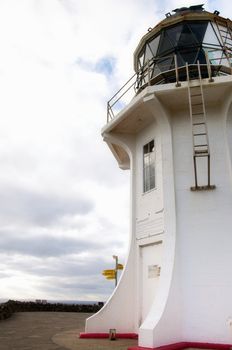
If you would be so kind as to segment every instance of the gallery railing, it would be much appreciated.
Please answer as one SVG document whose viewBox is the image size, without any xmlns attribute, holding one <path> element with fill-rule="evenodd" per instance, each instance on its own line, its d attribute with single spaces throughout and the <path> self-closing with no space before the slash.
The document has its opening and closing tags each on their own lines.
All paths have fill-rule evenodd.
<svg viewBox="0 0 232 350">
<path fill-rule="evenodd" d="M 148 86 L 169 83 L 175 83 L 176 87 L 181 86 L 181 81 L 187 81 L 186 68 L 186 64 L 182 65 L 178 65 L 178 60 L 176 55 L 175 55 L 158 58 L 152 58 L 122 86 L 112 97 L 107 103 L 107 123 L 111 121 L 125 106 L 128 102 L 127 96 L 132 97 L 140 92 Z M 204 50 L 205 56 L 205 63 L 200 63 L 203 78 L 209 78 L 210 82 L 214 77 L 220 75 L 232 75 L 232 62 L 231 58 L 225 60 L 228 62 L 224 62 L 225 58 L 222 59 L 221 50 L 214 49 L 212 54 L 212 50 Z M 198 63 L 187 65 L 190 67 L 194 80 L 194 71 L 197 71 Z M 173 61 L 173 62 L 170 70 L 170 62 Z M 131 96 L 132 91 L 133 92 L 133 96 Z"/>
</svg>

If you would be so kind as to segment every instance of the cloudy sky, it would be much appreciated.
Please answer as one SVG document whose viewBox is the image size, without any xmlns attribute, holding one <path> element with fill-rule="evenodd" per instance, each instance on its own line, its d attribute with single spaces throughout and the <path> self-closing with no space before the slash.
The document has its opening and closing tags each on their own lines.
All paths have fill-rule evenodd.
<svg viewBox="0 0 232 350">
<path fill-rule="evenodd" d="M 129 229 L 129 173 L 119 169 L 110 151 L 101 139 L 100 131 L 106 120 L 106 102 L 133 73 L 133 52 L 140 38 L 168 12 L 178 7 L 200 3 L 195 1 L 156 0 L 0 0 L 0 298 L 23 299 L 106 300 L 113 290 L 113 282 L 105 280 L 101 273 L 103 269 L 113 267 L 112 254 L 119 255 L 121 263 L 125 261 L 128 247 Z M 231 12 L 231 6 L 227 0 L 205 2 L 205 9 L 213 11 L 218 10 L 227 18 Z"/>
</svg>

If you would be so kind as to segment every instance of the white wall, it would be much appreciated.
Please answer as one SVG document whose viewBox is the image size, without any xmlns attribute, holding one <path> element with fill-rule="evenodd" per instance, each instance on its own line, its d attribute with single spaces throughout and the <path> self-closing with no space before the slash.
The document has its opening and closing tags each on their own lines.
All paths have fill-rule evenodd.
<svg viewBox="0 0 232 350">
<path fill-rule="evenodd" d="M 113 134 L 111 142 L 124 142 L 130 154 L 132 172 L 131 177 L 131 242 L 127 265 L 117 289 L 105 307 L 96 315 L 87 321 L 86 331 L 102 332 L 114 328 L 123 332 L 139 331 L 139 345 L 150 348 L 182 341 L 191 341 L 217 343 L 232 343 L 232 300 L 231 296 L 232 286 L 232 228 L 232 114 L 230 105 L 232 97 L 229 93 L 226 101 L 218 99 L 216 104 L 212 97 L 206 105 L 211 155 L 211 183 L 216 185 L 216 189 L 211 191 L 189 191 L 194 184 L 191 129 L 190 125 L 188 105 L 183 103 L 187 95 L 187 86 L 183 84 L 181 88 L 176 88 L 173 83 L 168 85 L 148 87 L 137 97 L 136 104 L 140 100 L 140 111 L 151 120 L 150 125 L 134 136 Z M 149 294 L 150 308 L 145 318 L 143 311 L 144 304 L 142 298 L 145 288 L 150 286 L 150 281 L 141 279 L 141 262 L 145 261 L 146 265 L 153 264 L 151 248 L 145 252 L 142 247 L 150 247 L 159 241 L 161 245 L 160 257 L 161 275 L 153 293 Z M 156 189 L 143 195 L 143 164 L 142 157 L 143 145 L 155 138 L 156 154 Z M 199 171 L 201 184 L 204 185 L 206 169 L 202 163 Z M 206 80 L 204 85 L 209 98 L 212 94 L 214 83 L 209 84 Z M 171 92 L 174 103 L 170 104 L 168 98 L 163 97 Z M 136 113 L 136 108 L 131 108 L 131 114 Z M 126 114 L 130 112 L 130 106 L 127 106 Z M 141 261 L 141 254 L 142 250 L 144 255 Z"/>
<path fill-rule="evenodd" d="M 192 341 L 227 343 L 232 342 L 231 332 L 226 321 L 232 316 L 232 301 L 231 297 L 232 285 L 232 256 L 231 252 L 232 242 L 232 233 L 231 229 L 232 223 L 231 211 L 232 207 L 232 194 L 230 182 L 230 174 L 226 148 L 224 128 L 225 117 L 218 105 L 207 108 L 207 113 L 211 156 L 212 184 L 216 184 L 216 190 L 211 191 L 193 192 L 189 191 L 189 187 L 193 184 L 193 165 L 189 160 L 192 153 L 186 128 L 187 115 L 177 113 L 173 118 L 173 140 L 177 213 L 177 254 L 180 258 L 181 272 L 181 282 L 183 309 L 183 332 L 185 340 Z"/>
<path fill-rule="evenodd" d="M 161 105 L 163 113 L 170 122 L 172 133 L 173 175 L 171 169 L 163 170 L 163 182 L 171 175 L 174 180 L 176 215 L 176 236 L 175 259 L 173 263 L 172 283 L 170 289 L 166 286 L 167 299 L 157 297 L 156 303 L 152 305 L 149 316 L 140 329 L 139 346 L 153 347 L 181 341 L 189 341 L 219 343 L 232 343 L 232 328 L 230 320 L 232 319 L 232 300 L 231 296 L 232 286 L 231 272 L 232 268 L 232 256 L 231 252 L 232 242 L 232 218 L 231 214 L 232 204 L 231 165 L 231 137 L 232 133 L 231 110 L 229 108 L 229 117 L 226 123 L 225 106 L 229 102 L 223 100 L 207 104 L 207 111 L 210 147 L 211 153 L 211 183 L 216 185 L 216 190 L 190 192 L 190 187 L 194 185 L 193 157 L 191 131 L 188 106 L 183 107 L 181 100 L 174 109 L 168 110 L 164 101 Z M 201 164 L 198 170 L 200 184 L 207 185 L 207 171 L 206 164 Z M 170 236 L 167 228 L 171 218 L 164 216 L 165 231 L 164 248 Z M 154 118 L 158 118 L 154 95 L 153 100 L 150 104 L 150 109 L 153 109 Z M 159 317 L 157 318 L 158 304 L 162 305 L 165 299 L 165 304 Z M 162 158 L 165 159 L 165 147 L 162 147 Z M 164 213 L 167 198 L 164 192 Z M 160 287 L 160 294 L 165 295 L 165 290 Z"/>
<path fill-rule="evenodd" d="M 136 286 L 135 277 L 136 270 L 135 261 L 134 238 L 132 234 L 134 224 L 132 218 L 132 213 L 129 219 L 131 228 L 128 234 L 129 244 L 129 248 L 127 260 L 120 279 L 116 288 L 109 299 L 101 310 L 86 320 L 85 331 L 87 333 L 108 333 L 111 328 L 116 329 L 116 332 L 129 333 L 137 332 L 136 311 L 136 301 L 135 284 Z M 134 140 L 129 136 L 109 136 L 105 140 L 109 143 L 117 144 L 127 152 L 130 159 L 130 166 L 133 167 Z M 133 174 L 131 171 L 131 198 L 132 196 L 134 185 Z M 131 214 L 133 210 L 132 207 L 133 207 L 132 198 L 131 199 Z"/>
</svg>

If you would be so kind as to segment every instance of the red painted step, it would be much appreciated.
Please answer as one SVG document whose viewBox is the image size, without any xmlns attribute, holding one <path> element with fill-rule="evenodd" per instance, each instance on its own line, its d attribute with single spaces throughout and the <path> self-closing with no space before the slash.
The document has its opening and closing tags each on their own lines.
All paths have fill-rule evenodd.
<svg viewBox="0 0 232 350">
<path fill-rule="evenodd" d="M 86 339 L 104 339 L 109 338 L 109 333 L 80 333 L 79 338 Z M 134 333 L 116 333 L 116 338 L 121 339 L 138 339 L 138 334 Z"/>
<path fill-rule="evenodd" d="M 181 342 L 179 343 L 171 344 L 154 348 L 140 347 L 141 346 L 133 347 L 129 347 L 128 350 L 180 350 L 188 348 L 205 349 L 225 350 L 231 350 L 232 348 L 232 344 L 220 344 L 210 343 L 192 342 Z"/>
</svg>

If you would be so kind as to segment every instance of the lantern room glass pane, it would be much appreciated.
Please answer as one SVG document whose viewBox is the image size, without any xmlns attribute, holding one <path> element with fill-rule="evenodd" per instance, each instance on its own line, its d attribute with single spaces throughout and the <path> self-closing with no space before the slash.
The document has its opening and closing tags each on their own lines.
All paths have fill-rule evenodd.
<svg viewBox="0 0 232 350">
<path fill-rule="evenodd" d="M 196 49 L 192 50 L 183 50 L 179 51 L 180 54 L 184 62 L 185 63 L 192 64 L 196 63 L 199 50 L 200 49 Z"/>
<path fill-rule="evenodd" d="M 226 38 L 228 35 L 228 29 L 225 27 L 221 25 L 218 25 L 218 29 L 217 26 L 215 25 L 217 33 L 219 33 L 218 35 L 219 37 L 220 42 L 222 42 L 224 46 L 226 43 Z M 219 32 L 220 29 L 221 34 Z"/>
<path fill-rule="evenodd" d="M 166 31 L 163 31 L 161 36 L 160 43 L 158 51 L 159 56 L 160 55 L 169 50 L 174 49 L 174 48 L 168 36 Z"/>
<path fill-rule="evenodd" d="M 221 59 L 221 63 L 219 63 L 225 66 L 230 66 L 229 59 L 225 56 L 227 55 L 223 54 Z"/>
<path fill-rule="evenodd" d="M 139 58 L 139 62 L 140 68 L 143 67 L 144 63 L 144 51 L 140 54 Z"/>
<path fill-rule="evenodd" d="M 161 71 L 158 66 L 159 65 L 155 64 L 152 72 L 152 78 L 160 74 L 161 72 Z"/>
<path fill-rule="evenodd" d="M 157 64 L 161 72 L 164 72 L 170 70 L 173 62 L 173 54 L 172 56 L 164 58 L 161 59 L 157 61 Z"/>
<path fill-rule="evenodd" d="M 207 51 L 210 63 L 215 65 L 219 65 L 220 63 L 220 61 L 222 57 L 222 51 L 217 49 L 213 50 L 212 48 L 208 49 L 210 48 L 206 48 L 203 50 Z"/>
<path fill-rule="evenodd" d="M 153 54 L 151 50 L 150 49 L 149 45 L 147 43 L 145 51 L 145 55 L 144 64 L 148 63 L 146 62 L 149 61 L 153 56 Z"/>
<path fill-rule="evenodd" d="M 189 29 L 191 30 L 194 37 L 199 44 L 201 44 L 203 40 L 207 27 L 208 22 L 203 22 L 191 23 L 192 22 L 188 23 Z"/>
<path fill-rule="evenodd" d="M 156 56 L 157 51 L 160 39 L 160 35 L 158 36 L 151 41 L 149 43 L 150 48 L 153 54 L 153 56 Z"/>
<path fill-rule="evenodd" d="M 200 48 L 198 54 L 198 55 L 196 59 L 196 64 L 199 59 L 200 64 L 207 64 L 206 59 L 205 53 L 203 48 Z"/>
<path fill-rule="evenodd" d="M 178 46 L 196 46 L 198 43 L 195 37 L 192 33 L 190 29 L 187 24 L 184 24 L 180 37 L 178 42 Z"/>
<path fill-rule="evenodd" d="M 182 23 L 181 25 L 178 25 L 174 27 L 167 29 L 167 34 L 173 46 L 176 47 L 178 44 L 183 27 Z"/>
<path fill-rule="evenodd" d="M 220 43 L 218 38 L 215 32 L 215 31 L 212 26 L 211 22 L 209 22 L 203 39 L 203 44 L 209 45 L 212 46 L 220 46 Z"/>
</svg>

